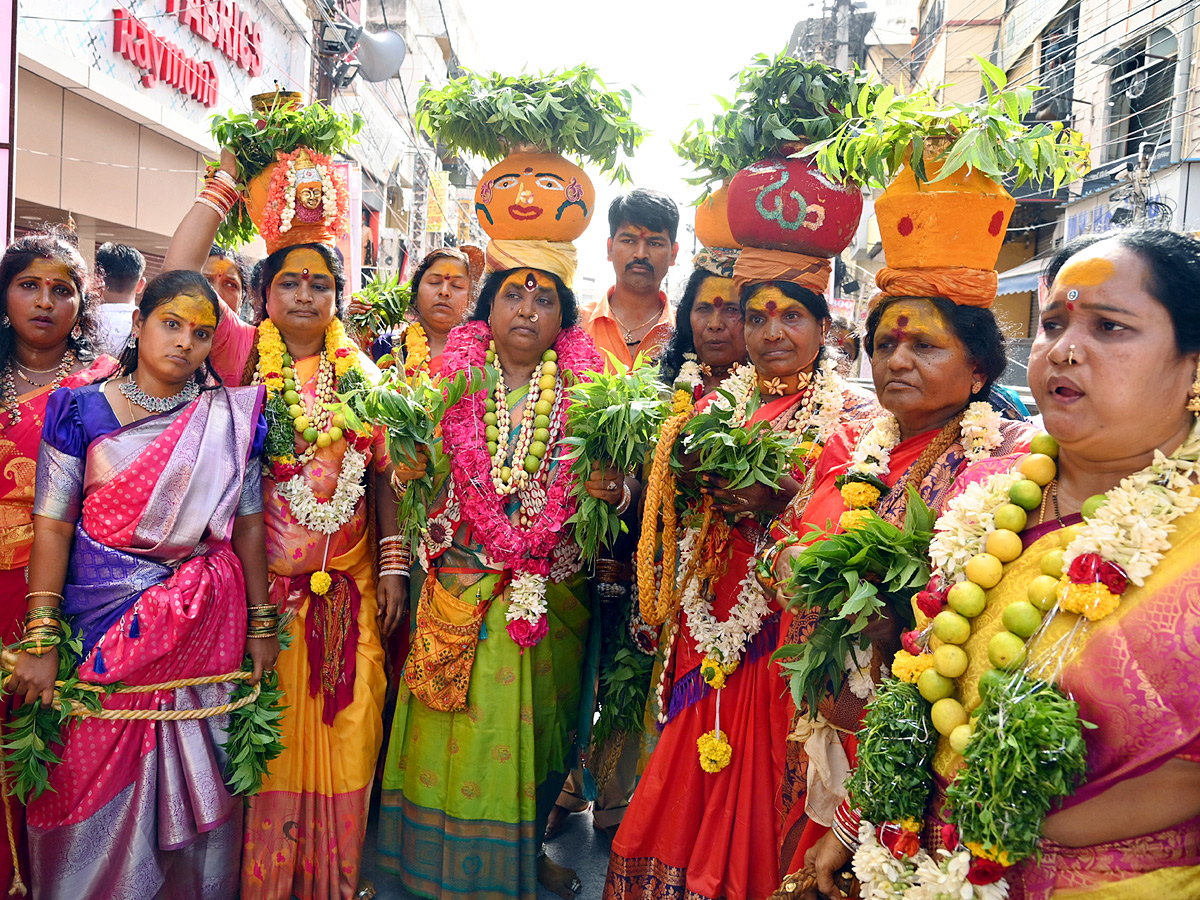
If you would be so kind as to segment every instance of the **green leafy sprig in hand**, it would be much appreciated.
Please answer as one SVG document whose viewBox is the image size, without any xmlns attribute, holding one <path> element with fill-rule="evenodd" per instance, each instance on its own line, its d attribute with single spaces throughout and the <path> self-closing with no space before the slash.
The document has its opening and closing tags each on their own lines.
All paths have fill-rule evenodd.
<svg viewBox="0 0 1200 900">
<path fill-rule="evenodd" d="M 211 117 L 211 133 L 218 146 L 230 148 L 237 160 L 239 183 L 249 182 L 275 161 L 277 152 L 291 152 L 301 145 L 326 155 L 343 152 L 353 141 L 365 122 L 358 112 L 348 116 L 318 103 L 296 109 L 288 108 L 285 103 L 279 103 L 264 113 L 246 113 L 231 111 L 225 115 L 215 114 Z M 218 228 L 216 239 L 223 247 L 235 248 L 252 240 L 256 232 L 245 205 L 239 202 Z"/>
<path fill-rule="evenodd" d="M 402 366 L 395 366 L 385 372 L 385 381 L 379 386 L 342 399 L 347 401 L 346 420 L 355 431 L 363 420 L 386 427 L 389 456 L 396 466 L 412 467 L 421 452 L 429 457 L 424 475 L 409 482 L 398 502 L 399 531 L 410 545 L 420 537 L 428 523 L 428 508 L 434 494 L 435 473 L 442 459 L 437 431 L 447 408 L 455 404 L 466 394 L 478 391 L 484 377 L 480 369 L 473 370 L 469 378 L 463 372 L 435 384 L 425 372 L 418 372 L 411 382 L 405 380 Z"/>
<path fill-rule="evenodd" d="M 730 392 L 718 387 L 719 400 L 689 420 L 676 447 L 672 465 L 678 474 L 687 469 L 696 474 L 723 481 L 722 488 L 734 491 L 757 484 L 775 488 L 803 459 L 799 438 L 790 434 L 775 432 L 766 421 L 742 427 L 734 425 L 733 408 L 736 400 Z"/>
<path fill-rule="evenodd" d="M 577 477 L 578 509 L 570 521 L 575 527 L 575 537 L 588 561 L 596 559 L 605 547 L 611 547 L 625 526 L 613 506 L 588 494 L 584 486 L 594 463 L 609 464 L 626 473 L 641 464 L 654 447 L 658 433 L 670 411 L 670 401 L 661 395 L 657 366 L 650 366 L 640 357 L 630 369 L 617 360 L 615 373 L 600 372 L 592 374 L 592 380 L 577 383 L 568 389 L 572 402 L 568 410 L 567 436 L 561 442 L 573 448 L 567 456 Z"/>
<path fill-rule="evenodd" d="M 1008 854 L 1004 864 L 1014 864 L 1037 852 L 1043 822 L 1055 801 L 1072 794 L 1087 771 L 1087 750 L 1081 729 L 1096 727 L 1080 719 L 1078 704 L 1049 683 L 1018 674 L 986 691 L 975 713 L 979 720 L 964 754 L 966 764 L 948 788 L 947 797 L 952 806 L 951 817 L 964 844 L 979 844 L 992 855 Z"/>
<path fill-rule="evenodd" d="M 475 153 L 494 163 L 522 144 L 591 161 L 604 173 L 612 172 L 618 181 L 629 182 L 629 172 L 618 155 L 631 156 L 647 133 L 630 118 L 630 91 L 610 91 L 592 67 L 581 65 L 565 71 L 513 76 L 475 74 L 469 71 L 440 88 L 426 82 L 420 90 L 415 121 L 422 130 L 437 137 L 453 151 Z"/>
<path fill-rule="evenodd" d="M 915 685 L 895 679 L 886 679 L 879 685 L 875 699 L 871 701 L 858 734 L 859 746 L 857 764 L 847 783 L 847 789 L 855 807 L 866 820 L 876 824 L 911 819 L 922 820 L 925 816 L 933 776 L 929 766 L 938 743 L 938 735 L 929 716 L 929 705 L 920 695 Z"/>
<path fill-rule="evenodd" d="M 820 619 L 804 643 L 784 645 L 774 655 L 787 676 L 794 701 L 799 708 L 803 699 L 807 699 L 809 717 L 815 717 L 818 704 L 830 690 L 836 696 L 842 687 L 851 650 L 865 648 L 869 640 L 861 633 L 890 601 L 893 612 L 908 618 L 910 597 L 927 584 L 931 573 L 927 557 L 935 517 L 914 488 L 910 487 L 904 528 L 898 528 L 872 513 L 861 519 L 854 528 L 838 535 L 813 527 L 804 540 L 813 540 L 794 561 L 792 572 L 781 585 L 792 609 L 817 609 Z"/>
<path fill-rule="evenodd" d="M 260 692 L 255 702 L 231 712 L 227 739 L 223 746 L 227 756 L 225 775 L 227 786 L 232 793 L 251 796 L 259 792 L 264 778 L 269 774 L 269 764 L 283 752 L 281 723 L 287 708 L 284 702 L 284 691 L 278 686 L 278 673 L 271 671 L 263 674 L 260 681 Z M 289 614 L 281 617 L 278 628 L 278 635 L 281 651 L 286 650 L 292 643 L 292 634 L 289 627 L 295 617 Z M 230 702 L 236 702 L 252 694 L 254 687 L 247 682 L 238 682 L 230 698 Z M 253 661 L 248 653 L 244 657 L 242 671 L 253 671 Z"/>
<path fill-rule="evenodd" d="M 373 335 L 379 335 L 401 324 L 404 320 L 412 300 L 411 282 L 400 283 L 398 272 L 388 275 L 378 271 L 375 277 L 360 290 L 354 294 L 354 299 L 368 305 L 369 309 L 363 313 L 355 313 L 351 315 L 352 324 L 360 331 Z"/>
<path fill-rule="evenodd" d="M 999 183 L 1011 174 L 1017 187 L 1032 180 L 1040 185 L 1049 176 L 1056 192 L 1061 185 L 1083 176 L 1090 170 L 1090 147 L 1079 132 L 1064 128 L 1062 121 L 1025 125 L 1037 87 L 1007 88 L 1007 76 L 999 68 L 978 56 L 987 97 L 972 104 L 939 103 L 929 90 L 898 98 L 890 85 L 873 98 L 862 93 L 853 108 L 845 108 L 846 120 L 833 135 L 806 148 L 803 155 L 813 155 L 817 166 L 829 177 L 884 188 L 904 165 L 911 165 L 918 183 L 937 182 L 967 165 Z M 924 155 L 927 142 L 942 164 L 937 177 L 928 177 Z"/>
<path fill-rule="evenodd" d="M 53 745 L 63 746 L 62 729 L 69 719 L 73 701 L 95 712 L 101 711 L 103 692 L 84 689 L 78 675 L 78 663 L 82 655 L 82 637 L 63 621 L 64 639 L 58 650 L 59 669 L 57 679 L 61 683 L 57 688 L 61 702 L 59 706 L 43 707 L 40 702 L 24 703 L 13 710 L 11 723 L 4 728 L 7 739 L 3 743 L 6 767 L 13 793 L 23 804 L 50 789 L 48 768 L 61 762 L 61 757 L 53 750 Z"/>
</svg>

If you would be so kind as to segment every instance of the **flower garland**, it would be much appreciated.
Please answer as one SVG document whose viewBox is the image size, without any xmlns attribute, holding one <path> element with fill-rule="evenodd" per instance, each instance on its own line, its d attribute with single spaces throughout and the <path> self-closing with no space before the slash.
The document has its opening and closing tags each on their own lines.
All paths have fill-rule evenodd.
<svg viewBox="0 0 1200 900">
<path fill-rule="evenodd" d="M 1169 457 L 1156 450 L 1152 463 L 1084 504 L 1084 523 L 1062 530 L 1058 547 L 1045 553 L 1023 599 L 1004 608 L 1003 629 L 990 639 L 987 650 L 992 669 L 980 678 L 979 691 L 1023 667 L 1036 686 L 1025 692 L 1024 702 L 1074 706 L 1050 687 L 1060 674 L 1055 662 L 1029 667 L 1026 642 L 1036 640 L 1046 621 L 1058 612 L 1077 613 L 1080 622 L 1053 658 L 1063 660 L 1086 634 L 1088 624 L 1114 612 L 1130 583 L 1142 585 L 1169 549 L 1175 519 L 1200 507 L 1193 488 L 1200 466 L 1200 426 L 1196 424 L 1183 444 Z M 954 695 L 955 681 L 966 673 L 970 662 L 961 646 L 971 635 L 971 621 L 986 609 L 987 592 L 1004 578 L 1004 564 L 1022 555 L 1020 533 L 1027 525 L 1027 512 L 1042 506 L 1056 474 L 1057 445 L 1049 435 L 1039 434 L 1014 469 L 970 485 L 951 501 L 937 524 L 929 553 L 935 568 L 928 588 L 916 601 L 933 625 L 923 633 L 909 632 L 902 636 L 903 647 L 892 664 L 899 679 L 916 684 L 922 697 L 930 704 L 933 723 L 955 752 L 968 754 L 968 765 L 951 790 L 971 773 L 970 747 L 978 729 L 998 727 L 989 721 L 974 722 Z M 1036 835 L 1013 835 L 1002 846 L 971 839 L 953 853 L 939 850 L 940 862 L 922 851 L 907 859 L 879 846 L 873 824 L 863 821 L 855 861 L 856 874 L 871 887 L 864 897 L 957 897 L 1001 900 L 1008 894 L 1004 871 L 1034 851 Z M 953 807 L 961 828 L 978 823 L 962 821 L 972 803 L 958 799 Z M 924 644 L 930 631 L 943 642 L 934 654 Z M 865 743 L 859 754 L 874 752 Z M 1038 684 L 1046 699 L 1037 701 Z"/>
<path fill-rule="evenodd" d="M 428 339 L 424 329 L 420 323 L 415 321 L 408 324 L 404 333 L 404 368 L 407 379 L 412 380 L 421 372 L 429 373 L 430 351 Z"/>
<path fill-rule="evenodd" d="M 565 391 L 557 390 L 548 425 L 547 451 L 532 476 L 530 489 L 516 493 L 522 505 L 522 524 L 514 524 L 505 508 L 508 497 L 497 492 L 492 476 L 493 459 L 488 452 L 487 427 L 484 422 L 488 390 L 482 389 L 468 394 L 447 410 L 443 419 L 443 448 L 452 465 L 448 489 L 458 501 L 456 522 L 468 524 L 494 567 L 513 571 L 514 577 L 509 614 L 515 599 L 517 612 L 509 618 L 508 633 L 521 646 L 533 646 L 546 632 L 544 597 L 545 579 L 551 570 L 553 552 L 560 539 L 566 522 L 574 512 L 574 479 L 568 466 L 550 468 L 557 453 L 550 452 L 564 431 L 569 400 Z M 486 322 L 469 322 L 451 331 L 444 355 L 443 374 L 451 379 L 459 372 L 490 368 L 487 358 L 493 333 Z M 588 372 L 598 370 L 603 365 L 592 343 L 582 328 L 574 327 L 561 331 L 554 345 L 557 362 L 556 383 L 564 377 L 584 381 Z M 434 556 L 431 548 L 426 548 L 427 558 Z M 526 405 L 536 402 L 530 395 Z"/>
<path fill-rule="evenodd" d="M 884 481 L 890 471 L 890 454 L 901 441 L 900 426 L 895 416 L 889 413 L 874 420 L 872 426 L 860 438 L 852 454 L 846 473 L 839 477 L 838 486 L 848 509 L 839 520 L 843 529 L 850 528 L 868 510 L 874 507 L 882 496 L 890 490 Z M 972 463 L 988 457 L 1004 441 L 999 427 L 1003 417 L 986 401 L 977 401 L 966 407 L 960 427 L 960 437 L 968 461 Z"/>
<path fill-rule="evenodd" d="M 308 157 L 321 176 L 323 221 L 327 230 L 336 236 L 348 232 L 349 194 L 345 179 L 332 177 L 333 163 L 329 156 L 301 146 L 289 153 L 278 153 L 276 167 L 269 182 L 267 201 L 260 230 L 263 238 L 271 246 L 276 245 L 291 227 L 296 216 L 296 162 L 303 155 Z"/>
<path fill-rule="evenodd" d="M 336 392 L 349 390 L 364 379 L 357 349 L 349 339 L 340 320 L 334 318 L 325 330 L 324 349 L 318 363 L 316 394 L 310 408 L 302 396 L 291 356 L 276 325 L 268 319 L 258 326 L 257 348 L 259 357 L 253 382 L 266 386 L 268 417 L 266 452 L 280 496 L 284 498 L 297 522 L 309 530 L 332 536 L 349 522 L 365 492 L 364 477 L 371 434 L 348 429 L 343 414 L 330 411 L 336 404 Z M 335 492 L 329 499 L 316 496 L 303 469 L 319 450 L 346 440 Z M 310 583 L 315 593 L 324 594 L 332 583 L 324 570 L 313 574 Z M 297 442 L 306 444 L 297 457 Z"/>
<path fill-rule="evenodd" d="M 696 393 L 703 390 L 703 380 L 706 374 L 710 374 L 711 370 L 708 366 L 699 362 L 697 354 L 693 352 L 686 352 L 684 356 L 684 361 L 675 379 L 673 387 L 676 391 L 683 390 L 697 399 Z"/>
</svg>

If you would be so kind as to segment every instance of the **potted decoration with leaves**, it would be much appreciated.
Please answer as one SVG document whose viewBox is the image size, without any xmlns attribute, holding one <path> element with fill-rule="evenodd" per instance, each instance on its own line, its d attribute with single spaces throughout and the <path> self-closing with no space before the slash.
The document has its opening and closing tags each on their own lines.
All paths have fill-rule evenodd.
<svg viewBox="0 0 1200 900">
<path fill-rule="evenodd" d="M 1018 186 L 1051 178 L 1055 190 L 1089 171 L 1089 147 L 1079 133 L 1063 127 L 1062 122 L 1026 124 L 1036 88 L 1007 88 L 1007 78 L 1000 69 L 979 57 L 986 97 L 973 104 L 939 103 L 929 91 L 898 98 L 890 87 L 858 108 L 864 115 L 848 119 L 830 136 L 804 150 L 827 176 L 885 188 L 875 207 L 887 264 L 876 279 L 886 294 L 919 296 L 957 294 L 957 301 L 988 305 L 995 296 L 996 276 L 993 270 L 1015 202 L 1002 183 L 1008 177 Z"/>
<path fill-rule="evenodd" d="M 842 72 L 823 64 L 806 62 L 782 54 L 772 58 L 760 53 L 741 73 L 733 101 L 721 101 L 723 110 L 706 129 L 698 120 L 675 147 L 678 153 L 700 170 L 691 183 L 722 186 L 697 206 L 696 235 L 707 246 L 749 246 L 822 256 L 835 255 L 848 244 L 861 214 L 862 202 L 857 187 L 832 183 L 815 171 L 811 162 L 795 155 L 807 142 L 824 140 L 857 115 L 856 110 L 879 95 L 883 87 L 862 72 Z M 734 243 L 711 244 L 726 238 Z"/>
<path fill-rule="evenodd" d="M 334 177 L 332 156 L 346 149 L 364 124 L 357 112 L 349 117 L 318 103 L 302 107 L 300 94 L 276 92 L 254 96 L 254 112 L 212 116 L 211 132 L 219 146 L 230 148 L 237 161 L 239 181 L 245 186 L 242 197 L 220 225 L 216 238 L 224 246 L 236 247 L 251 241 L 257 229 L 271 253 L 283 246 L 312 242 L 332 244 L 347 232 L 349 196 L 343 179 Z"/>
<path fill-rule="evenodd" d="M 582 235 L 594 212 L 595 192 L 589 176 L 567 156 L 589 161 L 623 181 L 629 176 L 621 155 L 631 155 L 645 133 L 630 117 L 630 92 L 608 90 L 593 68 L 582 65 L 567 71 L 508 76 L 493 72 L 486 76 L 468 72 L 439 88 L 424 84 L 417 104 L 417 125 L 454 151 L 477 154 L 495 165 L 483 175 L 476 190 L 475 212 L 481 227 L 494 241 L 531 240 L 568 244 Z"/>
</svg>

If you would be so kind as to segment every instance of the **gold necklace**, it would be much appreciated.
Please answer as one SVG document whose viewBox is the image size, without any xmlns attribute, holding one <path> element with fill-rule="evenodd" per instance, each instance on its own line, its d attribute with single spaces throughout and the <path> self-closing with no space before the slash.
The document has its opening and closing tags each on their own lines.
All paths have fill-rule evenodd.
<svg viewBox="0 0 1200 900">
<path fill-rule="evenodd" d="M 610 310 L 613 318 L 624 332 L 623 339 L 626 345 L 640 343 L 641 339 L 634 338 L 634 332 L 640 331 L 650 325 L 657 319 L 661 317 L 662 311 L 661 307 L 646 320 L 643 323 L 632 329 L 627 328 L 610 304 Z"/>
</svg>

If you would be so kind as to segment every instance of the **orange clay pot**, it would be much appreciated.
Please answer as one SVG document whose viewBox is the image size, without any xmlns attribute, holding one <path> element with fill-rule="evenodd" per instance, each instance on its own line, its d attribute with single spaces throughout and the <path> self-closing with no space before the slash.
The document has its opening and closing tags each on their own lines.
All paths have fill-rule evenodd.
<svg viewBox="0 0 1200 900">
<path fill-rule="evenodd" d="M 743 246 L 735 239 L 730 229 L 728 219 L 728 182 L 724 182 L 720 188 L 696 206 L 694 218 L 694 227 L 696 239 L 705 247 L 714 248 L 728 248 L 739 249 Z"/>
<path fill-rule="evenodd" d="M 863 206 L 862 194 L 856 186 L 831 181 L 807 159 L 792 157 L 774 157 L 755 162 L 736 173 L 730 181 L 728 196 L 728 223 L 732 235 L 742 246 L 786 251 L 827 258 L 838 254 L 849 245 L 858 226 Z"/>
<path fill-rule="evenodd" d="M 590 222 L 595 201 L 595 192 L 591 181 L 583 170 L 558 154 L 539 152 L 514 152 L 487 171 L 476 188 L 475 211 L 481 227 L 493 239 L 516 240 L 573 241 L 582 234 Z"/>
<path fill-rule="evenodd" d="M 332 234 L 329 228 L 324 222 L 308 223 L 293 220 L 291 228 L 277 240 L 266 241 L 269 254 L 284 246 L 289 246 L 305 243 L 336 244 L 337 236 Z M 261 235 L 263 230 L 263 219 L 266 211 L 271 178 L 280 163 L 276 162 L 270 164 L 257 176 L 247 183 L 245 194 L 246 206 L 251 219 Z"/>
<path fill-rule="evenodd" d="M 905 166 L 874 203 L 887 266 L 893 268 L 963 267 L 985 270 L 994 269 L 1015 204 L 1014 199 L 1002 186 L 976 170 L 962 168 L 943 180 L 919 185 L 910 167 Z M 941 169 L 941 162 L 927 159 L 926 168 L 928 177 L 935 177 Z"/>
</svg>

